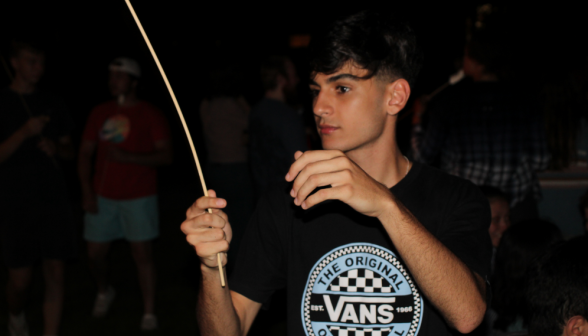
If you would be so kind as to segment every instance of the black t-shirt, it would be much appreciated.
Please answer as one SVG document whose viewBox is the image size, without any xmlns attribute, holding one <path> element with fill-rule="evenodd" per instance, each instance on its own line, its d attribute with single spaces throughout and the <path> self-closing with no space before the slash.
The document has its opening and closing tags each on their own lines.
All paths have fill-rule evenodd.
<svg viewBox="0 0 588 336">
<path fill-rule="evenodd" d="M 4 202 L 42 201 L 49 198 L 66 197 L 66 189 L 62 172 L 51 158 L 38 148 L 40 136 L 35 136 L 25 140 L 17 150 L 5 161 L 0 164 L 0 198 Z M 37 91 L 32 94 L 23 96 L 33 116 L 49 116 L 50 120 L 43 130 L 43 136 L 55 141 L 71 132 L 73 124 L 62 101 L 56 97 L 42 91 Z M 10 89 L 6 88 L 0 91 L 0 142 L 4 142 L 26 123 L 30 117 L 18 95 Z M 5 202 L 2 206 L 9 207 Z"/>
<path fill-rule="evenodd" d="M 276 289 L 287 287 L 288 297 L 288 335 L 361 335 L 403 335 L 450 335 L 447 325 L 439 313 L 422 294 L 378 219 L 361 215 L 340 201 L 327 201 L 305 211 L 294 205 L 288 187 L 272 190 L 261 198 L 242 242 L 238 259 L 230 281 L 231 289 L 257 302 L 265 302 Z M 487 279 L 490 270 L 491 244 L 488 232 L 490 212 L 487 200 L 472 183 L 415 162 L 408 175 L 390 190 L 429 231 L 473 271 Z"/>
</svg>

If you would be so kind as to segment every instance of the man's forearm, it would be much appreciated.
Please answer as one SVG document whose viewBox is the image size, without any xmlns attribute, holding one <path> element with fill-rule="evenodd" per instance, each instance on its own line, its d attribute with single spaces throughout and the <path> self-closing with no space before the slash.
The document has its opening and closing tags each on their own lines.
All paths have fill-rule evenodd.
<svg viewBox="0 0 588 336">
<path fill-rule="evenodd" d="M 227 336 L 240 335 L 244 334 L 241 330 L 240 321 L 233 305 L 231 295 L 227 284 L 224 288 L 220 286 L 220 282 L 218 269 L 212 269 L 202 264 L 201 269 L 202 276 L 198 298 L 197 309 L 197 318 L 200 329 L 201 335 L 218 335 Z"/>
<path fill-rule="evenodd" d="M 0 144 L 0 164 L 7 160 L 7 159 L 13 155 L 27 137 L 20 129 L 15 132 L 6 140 Z"/>
<path fill-rule="evenodd" d="M 450 325 L 463 333 L 471 332 L 481 321 L 486 308 L 485 297 L 485 286 L 482 279 L 476 275 L 456 256 L 426 229 L 418 221 L 399 201 L 392 202 L 388 210 L 380 219 L 390 238 L 411 272 L 423 293 L 442 314 Z"/>
</svg>

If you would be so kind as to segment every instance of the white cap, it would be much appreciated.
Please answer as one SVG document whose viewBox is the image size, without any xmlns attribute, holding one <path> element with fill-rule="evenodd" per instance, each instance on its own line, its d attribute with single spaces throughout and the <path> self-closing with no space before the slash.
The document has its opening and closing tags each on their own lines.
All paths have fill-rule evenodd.
<svg viewBox="0 0 588 336">
<path fill-rule="evenodd" d="M 112 61 L 109 66 L 109 70 L 112 70 L 124 72 L 140 79 L 141 74 L 141 70 L 138 62 L 132 59 L 124 57 L 119 57 Z"/>
</svg>

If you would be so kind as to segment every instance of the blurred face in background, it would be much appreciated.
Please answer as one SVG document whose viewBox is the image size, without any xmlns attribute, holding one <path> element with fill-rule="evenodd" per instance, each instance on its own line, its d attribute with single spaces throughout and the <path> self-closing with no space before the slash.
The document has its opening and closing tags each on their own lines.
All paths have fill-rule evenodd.
<svg viewBox="0 0 588 336">
<path fill-rule="evenodd" d="M 116 70 L 110 70 L 109 75 L 109 89 L 112 96 L 117 97 L 122 95 L 126 96 L 133 92 L 137 82 L 128 74 L 124 72 Z"/>
<path fill-rule="evenodd" d="M 489 233 L 494 247 L 498 246 L 504 232 L 510 225 L 510 210 L 508 202 L 506 200 L 499 198 L 494 198 L 489 200 L 491 209 L 491 224 L 489 229 Z"/>
<path fill-rule="evenodd" d="M 43 53 L 39 53 L 24 49 L 19 52 L 17 57 L 11 57 L 11 64 L 15 70 L 17 77 L 29 84 L 37 84 L 41 78 L 44 73 L 45 67 L 45 57 Z"/>
</svg>

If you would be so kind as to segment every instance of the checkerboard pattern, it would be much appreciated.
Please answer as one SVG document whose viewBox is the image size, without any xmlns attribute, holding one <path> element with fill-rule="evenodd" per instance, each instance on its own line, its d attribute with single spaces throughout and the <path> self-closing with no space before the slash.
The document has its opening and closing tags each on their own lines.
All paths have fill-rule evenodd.
<svg viewBox="0 0 588 336">
<path fill-rule="evenodd" d="M 344 272 L 331 282 L 329 286 L 329 291 L 342 292 L 354 292 L 377 293 L 392 293 L 396 291 L 387 280 L 378 274 L 366 269 L 357 269 Z"/>
<path fill-rule="evenodd" d="M 391 332 L 391 328 L 357 328 L 353 327 L 333 326 L 329 326 L 329 330 L 330 330 L 333 336 L 387 336 Z"/>
</svg>

